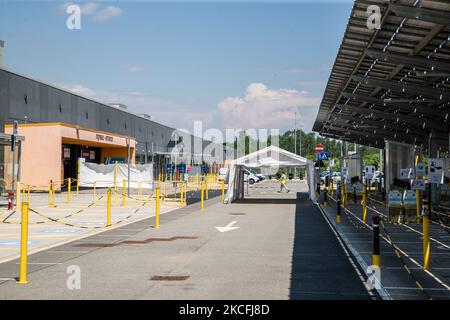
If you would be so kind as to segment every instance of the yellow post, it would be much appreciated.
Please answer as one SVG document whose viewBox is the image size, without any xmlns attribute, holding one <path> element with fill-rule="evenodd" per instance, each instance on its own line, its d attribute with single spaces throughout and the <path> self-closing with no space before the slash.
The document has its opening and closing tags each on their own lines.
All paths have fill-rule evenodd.
<svg viewBox="0 0 450 320">
<path fill-rule="evenodd" d="M 421 208 L 420 203 L 420 191 L 418 188 L 416 191 L 416 209 L 417 219 L 417 223 L 420 223 Z"/>
<path fill-rule="evenodd" d="M 17 185 L 17 189 L 16 193 L 17 191 L 16 207 L 16 211 L 19 212 L 20 212 L 21 208 L 21 190 L 20 183 L 18 180 Z"/>
<path fill-rule="evenodd" d="M 71 178 L 68 178 L 68 186 L 67 201 L 68 205 L 71 201 Z"/>
<path fill-rule="evenodd" d="M 79 193 L 79 189 L 80 173 L 80 161 L 78 158 L 77 167 L 77 177 L 76 192 L 77 196 Z"/>
<path fill-rule="evenodd" d="M 222 189 L 221 197 L 222 203 L 224 203 L 225 197 L 225 184 L 224 179 L 222 179 L 221 184 L 221 191 Z"/>
<path fill-rule="evenodd" d="M 200 199 L 200 210 L 203 211 L 204 211 L 204 183 L 201 183 Z"/>
<path fill-rule="evenodd" d="M 48 191 L 48 203 L 50 208 L 52 205 L 52 196 L 51 192 L 52 194 L 51 184 L 49 184 Z"/>
<path fill-rule="evenodd" d="M 97 200 L 96 193 L 96 181 L 94 181 L 93 194 L 93 203 L 96 203 L 96 198 Z"/>
<path fill-rule="evenodd" d="M 118 167 L 118 163 L 119 162 L 115 161 L 114 179 L 114 185 L 115 195 L 117 192 L 117 181 Z"/>
<path fill-rule="evenodd" d="M 348 201 L 348 197 L 347 192 L 348 192 L 347 188 L 348 188 L 347 184 L 344 183 L 344 191 L 345 189 L 344 198 L 344 205 L 347 205 Z"/>
<path fill-rule="evenodd" d="M 142 195 L 142 183 L 140 180 L 138 183 L 138 197 L 141 197 Z"/>
<path fill-rule="evenodd" d="M 107 193 L 107 226 L 111 226 L 111 188 L 108 188 Z"/>
<path fill-rule="evenodd" d="M 423 218 L 423 267 L 425 270 L 429 270 L 430 247 L 429 223 L 429 219 L 428 215 L 424 215 Z"/>
<path fill-rule="evenodd" d="M 156 204 L 155 221 L 155 229 L 158 229 L 160 226 L 159 222 L 160 208 L 160 189 L 158 186 L 156 189 Z"/>
<path fill-rule="evenodd" d="M 363 202 L 362 200 L 363 208 L 363 223 L 366 224 L 367 212 L 367 185 L 365 184 L 363 184 Z"/>
<path fill-rule="evenodd" d="M 205 199 L 208 200 L 209 196 L 208 187 L 208 183 L 206 178 L 205 181 Z"/>
<path fill-rule="evenodd" d="M 54 207 L 56 206 L 55 197 L 55 187 L 53 181 L 51 181 L 52 197 L 52 206 Z"/>
<path fill-rule="evenodd" d="M 20 262 L 19 279 L 18 284 L 28 284 L 27 277 L 27 265 L 28 243 L 28 218 L 29 202 L 22 202 L 22 208 L 21 231 L 21 237 L 20 258 Z"/>
<path fill-rule="evenodd" d="M 125 206 L 126 202 L 126 181 L 124 178 L 123 183 L 122 198 L 122 206 Z"/>
<path fill-rule="evenodd" d="M 183 207 L 184 205 L 184 183 L 182 182 L 180 182 L 180 207 Z"/>
</svg>

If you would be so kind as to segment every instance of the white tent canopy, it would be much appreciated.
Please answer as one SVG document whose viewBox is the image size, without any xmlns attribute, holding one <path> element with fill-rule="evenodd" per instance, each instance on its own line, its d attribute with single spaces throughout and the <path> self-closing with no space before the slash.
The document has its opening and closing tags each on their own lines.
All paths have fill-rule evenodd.
<svg viewBox="0 0 450 320">
<path fill-rule="evenodd" d="M 275 173 L 277 172 L 279 168 L 294 167 L 302 167 L 306 168 L 306 178 L 309 189 L 308 193 L 311 200 L 316 202 L 316 196 L 314 190 L 315 183 L 314 162 L 305 158 L 274 146 L 270 146 L 232 161 L 229 168 L 228 175 L 228 188 L 225 202 L 230 203 L 235 200 L 243 197 L 244 189 L 243 168 L 257 168 L 268 169 Z"/>
</svg>

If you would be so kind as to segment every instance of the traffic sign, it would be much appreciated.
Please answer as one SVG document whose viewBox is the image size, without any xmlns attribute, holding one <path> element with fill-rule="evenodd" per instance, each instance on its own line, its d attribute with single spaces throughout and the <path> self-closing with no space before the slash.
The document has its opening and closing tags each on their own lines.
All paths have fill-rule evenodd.
<svg viewBox="0 0 450 320">
<path fill-rule="evenodd" d="M 328 160 L 329 156 L 329 153 L 327 152 L 321 152 L 317 154 L 317 159 L 320 160 Z"/>
<path fill-rule="evenodd" d="M 322 152 L 325 150 L 324 146 L 320 144 L 317 144 L 315 148 L 315 150 L 317 153 Z"/>
</svg>

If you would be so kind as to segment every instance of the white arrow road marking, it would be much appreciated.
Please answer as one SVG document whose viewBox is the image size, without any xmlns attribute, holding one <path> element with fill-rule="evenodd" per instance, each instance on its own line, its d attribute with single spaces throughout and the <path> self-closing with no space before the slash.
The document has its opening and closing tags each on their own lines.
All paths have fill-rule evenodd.
<svg viewBox="0 0 450 320">
<path fill-rule="evenodd" d="M 223 232 L 231 231 L 232 230 L 239 229 L 239 227 L 233 227 L 233 225 L 237 223 L 237 221 L 234 221 L 230 222 L 227 226 L 223 227 L 216 227 L 217 230 L 222 233 Z"/>
</svg>

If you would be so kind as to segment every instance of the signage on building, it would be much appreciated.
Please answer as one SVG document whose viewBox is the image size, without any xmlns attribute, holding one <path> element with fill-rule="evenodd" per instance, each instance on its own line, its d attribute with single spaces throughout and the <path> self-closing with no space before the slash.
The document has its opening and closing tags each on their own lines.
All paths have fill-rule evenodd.
<svg viewBox="0 0 450 320">
<path fill-rule="evenodd" d="M 65 159 L 69 159 L 71 157 L 70 148 L 64 148 L 64 157 Z"/>
<path fill-rule="evenodd" d="M 428 170 L 429 182 L 432 183 L 442 184 L 443 182 L 444 174 L 444 164 L 443 159 L 436 159 L 430 158 L 428 161 Z"/>
<path fill-rule="evenodd" d="M 415 177 L 415 172 L 413 168 L 403 168 L 405 169 L 400 169 L 400 179 L 404 180 L 408 180 L 416 178 Z"/>
<path fill-rule="evenodd" d="M 96 134 L 96 137 L 97 141 L 102 141 L 113 142 L 113 137 L 111 136 L 109 136 L 101 134 Z"/>
<path fill-rule="evenodd" d="M 418 177 L 422 177 L 426 175 L 425 168 L 425 167 L 424 163 L 418 163 L 416 167 L 416 176 Z"/>
<path fill-rule="evenodd" d="M 411 188 L 413 190 L 425 190 L 425 181 L 422 179 L 414 179 L 413 181 L 412 179 Z"/>
</svg>

